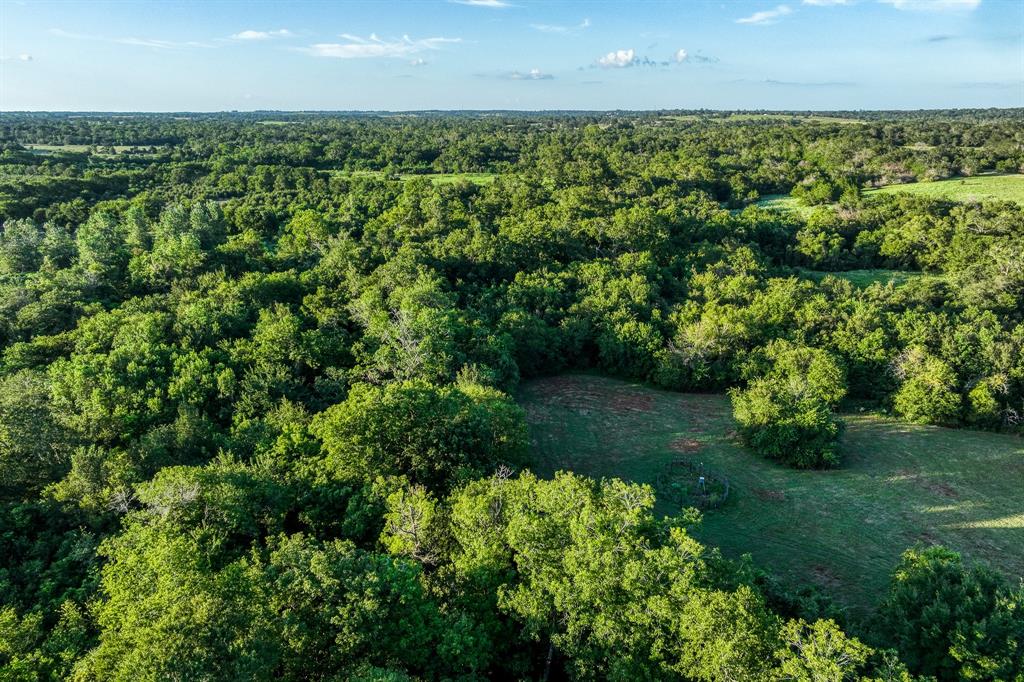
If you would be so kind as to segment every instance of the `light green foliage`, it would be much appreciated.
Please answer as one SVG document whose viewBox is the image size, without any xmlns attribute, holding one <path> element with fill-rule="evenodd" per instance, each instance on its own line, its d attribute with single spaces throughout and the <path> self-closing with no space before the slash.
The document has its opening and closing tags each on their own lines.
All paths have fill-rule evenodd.
<svg viewBox="0 0 1024 682">
<path fill-rule="evenodd" d="M 955 423 L 959 415 L 961 407 L 961 397 L 957 389 L 957 377 L 949 365 L 937 358 L 929 356 L 919 348 L 914 348 L 901 359 L 898 369 L 905 378 L 893 398 L 894 410 L 903 418 L 916 423 L 947 424 Z"/>
<path fill-rule="evenodd" d="M 702 555 L 704 550 L 681 529 L 661 529 L 651 514 L 653 499 L 651 489 L 611 480 L 599 484 L 564 473 L 549 482 L 530 477 L 477 481 L 455 496 L 452 512 L 456 571 L 471 580 L 498 581 L 498 607 L 522 622 L 525 636 L 549 643 L 570 659 L 572 672 L 583 678 L 600 675 L 616 679 L 635 679 L 655 662 L 662 675 L 674 673 L 699 679 L 752 679 L 765 674 L 770 658 L 773 621 L 755 595 L 741 589 L 734 593 L 716 589 Z"/>
<path fill-rule="evenodd" d="M 780 678 L 786 680 L 798 680 L 802 682 L 839 682 L 859 679 L 857 672 L 866 662 L 871 650 L 857 640 L 848 638 L 834 621 L 818 621 L 812 624 L 801 621 L 789 621 L 780 633 L 786 647 L 776 654 L 781 663 Z"/>
<path fill-rule="evenodd" d="M 5 222 L 0 228 L 0 274 L 33 272 L 38 269 L 42 262 L 41 246 L 43 239 L 43 232 L 30 220 L 16 220 Z"/>
<path fill-rule="evenodd" d="M 114 283 L 123 275 L 123 271 L 127 264 L 127 253 L 124 247 L 124 239 L 115 215 L 104 212 L 98 212 L 93 214 L 85 224 L 79 227 L 76 233 L 76 240 L 80 266 L 88 277 L 108 283 Z"/>
</svg>

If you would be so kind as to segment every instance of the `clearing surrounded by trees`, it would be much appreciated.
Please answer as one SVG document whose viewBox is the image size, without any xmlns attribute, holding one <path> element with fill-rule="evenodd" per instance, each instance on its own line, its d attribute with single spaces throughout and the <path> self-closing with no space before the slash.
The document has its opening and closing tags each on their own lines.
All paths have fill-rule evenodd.
<svg viewBox="0 0 1024 682">
<path fill-rule="evenodd" d="M 907 546 L 942 544 L 1014 577 L 1024 572 L 1024 493 L 1018 484 L 1024 474 L 1024 441 L 1009 435 L 906 424 L 871 414 L 842 414 L 847 427 L 840 440 L 841 466 L 831 470 L 796 470 L 764 459 L 738 445 L 728 398 L 717 394 L 682 394 L 649 388 L 636 383 L 590 375 L 566 375 L 527 382 L 518 397 L 526 410 L 535 472 L 546 477 L 565 469 L 597 478 L 613 476 L 654 485 L 671 462 L 679 459 L 697 462 L 730 481 L 730 498 L 719 508 L 706 511 L 695 536 L 734 558 L 749 552 L 759 566 L 773 571 L 784 583 L 795 584 L 809 577 L 854 611 L 868 610 L 882 598 L 892 569 Z M 658 512 L 668 515 L 679 512 L 659 493 Z"/>
</svg>

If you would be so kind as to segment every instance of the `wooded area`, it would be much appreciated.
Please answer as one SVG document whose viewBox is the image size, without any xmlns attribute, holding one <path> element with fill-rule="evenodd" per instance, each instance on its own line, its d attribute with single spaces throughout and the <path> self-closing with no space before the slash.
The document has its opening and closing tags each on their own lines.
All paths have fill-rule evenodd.
<svg viewBox="0 0 1024 682">
<path fill-rule="evenodd" d="M 908 549 L 869 615 L 846 613 L 821 586 L 781 585 L 769 567 L 724 557 L 711 538 L 694 539 L 699 513 L 657 514 L 652 486 L 571 472 L 538 478 L 516 389 L 523 380 L 585 370 L 682 392 L 729 393 L 739 441 L 780 468 L 841 468 L 842 409 L 862 409 L 908 422 L 1018 435 L 1024 433 L 1024 206 L 1011 199 L 939 198 L 872 187 L 1024 173 L 1024 111 L 967 111 L 744 114 L 698 112 L 415 114 L 3 114 L 0 128 L 0 678 L 15 680 L 316 679 L 1023 680 L 1024 588 L 983 563 L 926 542 Z M 759 204 L 774 194 L 791 197 L 788 208 Z"/>
</svg>

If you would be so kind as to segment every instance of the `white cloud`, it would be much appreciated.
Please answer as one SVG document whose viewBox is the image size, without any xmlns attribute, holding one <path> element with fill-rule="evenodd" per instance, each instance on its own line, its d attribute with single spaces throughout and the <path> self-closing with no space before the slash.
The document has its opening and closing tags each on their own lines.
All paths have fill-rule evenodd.
<svg viewBox="0 0 1024 682">
<path fill-rule="evenodd" d="M 544 73 L 535 68 L 524 74 L 519 72 L 512 72 L 508 77 L 513 80 L 550 80 L 554 77 L 550 74 Z"/>
<path fill-rule="evenodd" d="M 531 28 L 545 33 L 564 34 L 577 33 L 590 27 L 591 25 L 589 18 L 585 18 L 580 24 L 574 26 L 570 26 L 546 24 L 530 24 Z"/>
<path fill-rule="evenodd" d="M 453 3 L 479 7 L 496 8 L 502 8 L 511 7 L 512 5 L 504 0 L 449 0 Z"/>
<path fill-rule="evenodd" d="M 232 35 L 230 39 L 246 41 L 255 41 L 266 40 L 274 38 L 283 38 L 292 37 L 294 34 L 287 29 L 280 29 L 276 30 L 265 31 L 249 30 L 245 30 Z"/>
<path fill-rule="evenodd" d="M 975 9 L 981 4 L 981 0 L 878 0 L 882 3 L 892 5 L 895 9 L 902 10 L 929 11 L 970 11 Z"/>
<path fill-rule="evenodd" d="M 25 53 L 23 53 L 18 55 L 18 59 L 21 61 L 28 62 L 33 60 L 33 59 L 32 55 Z"/>
<path fill-rule="evenodd" d="M 64 38 L 97 41 L 134 46 L 147 47 L 161 49 L 208 48 L 213 46 L 209 44 L 195 41 L 171 41 L 159 39 L 132 37 L 108 37 L 76 33 L 56 28 L 49 30 L 49 34 Z"/>
<path fill-rule="evenodd" d="M 420 57 L 416 57 L 409 62 L 411 66 L 418 67 L 427 65 L 428 62 L 424 59 Z"/>
<path fill-rule="evenodd" d="M 348 41 L 344 43 L 323 43 L 315 44 L 301 50 L 313 56 L 346 59 L 401 57 L 405 57 L 424 51 L 438 49 L 445 44 L 462 42 L 459 38 L 436 37 L 414 40 L 407 35 L 400 39 L 384 40 L 373 34 L 366 38 L 343 33 L 340 37 Z"/>
<path fill-rule="evenodd" d="M 773 9 L 756 12 L 750 16 L 737 19 L 735 23 L 744 24 L 766 25 L 776 23 L 780 17 L 790 14 L 792 11 L 790 7 L 786 5 L 780 5 Z"/>
<path fill-rule="evenodd" d="M 599 65 L 606 68 L 622 68 L 632 66 L 636 59 L 636 54 L 634 49 L 622 49 L 610 52 L 596 60 Z"/>
<path fill-rule="evenodd" d="M 681 48 L 674 53 L 674 59 L 676 63 L 681 63 L 685 61 L 689 56 L 687 50 Z"/>
</svg>

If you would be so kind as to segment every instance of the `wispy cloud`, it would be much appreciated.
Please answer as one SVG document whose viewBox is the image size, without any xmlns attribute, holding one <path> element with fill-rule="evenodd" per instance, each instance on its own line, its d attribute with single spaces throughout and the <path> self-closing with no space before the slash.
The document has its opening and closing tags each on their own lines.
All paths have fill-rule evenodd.
<svg viewBox="0 0 1024 682">
<path fill-rule="evenodd" d="M 530 24 L 531 28 L 545 33 L 562 34 L 571 34 L 580 32 L 590 27 L 591 25 L 589 18 L 585 18 L 582 22 L 576 25 L 572 26 L 545 24 Z"/>
<path fill-rule="evenodd" d="M 172 41 L 160 39 L 136 37 L 132 36 L 124 37 L 109 37 L 71 32 L 57 28 L 48 31 L 52 35 L 69 39 L 97 41 L 134 46 L 168 50 L 194 48 L 205 48 L 214 47 L 210 44 L 194 41 Z"/>
<path fill-rule="evenodd" d="M 849 81 L 788 81 L 772 79 L 766 79 L 762 81 L 766 85 L 785 87 L 808 88 L 842 88 L 853 87 L 857 85 L 855 82 Z"/>
<path fill-rule="evenodd" d="M 926 11 L 971 11 L 980 6 L 982 0 L 879 0 L 879 2 L 890 5 L 899 10 Z"/>
<path fill-rule="evenodd" d="M 383 40 L 373 33 L 367 39 L 349 34 L 340 34 L 346 43 L 320 43 L 298 49 L 313 56 L 346 59 L 384 58 L 407 57 L 423 51 L 439 49 L 442 45 L 462 42 L 460 38 L 435 37 L 413 40 L 407 34 L 400 39 Z"/>
<path fill-rule="evenodd" d="M 22 53 L 16 56 L 0 56 L 0 61 L 9 61 L 16 60 L 24 62 L 30 62 L 34 60 L 31 54 L 26 53 Z"/>
<path fill-rule="evenodd" d="M 802 4 L 813 6 L 827 6 L 848 5 L 852 4 L 851 0 L 802 0 Z"/>
<path fill-rule="evenodd" d="M 933 35 L 926 38 L 924 42 L 933 43 L 938 43 L 947 42 L 956 39 L 956 36 L 952 35 L 944 34 L 940 34 L 938 35 Z"/>
<path fill-rule="evenodd" d="M 1006 81 L 966 81 L 953 84 L 953 87 L 960 89 L 977 90 L 1002 90 L 1009 89 L 1024 88 L 1024 80 L 1010 80 Z"/>
<path fill-rule="evenodd" d="M 503 0 L 448 0 L 452 3 L 478 7 L 495 8 L 505 8 L 513 6 L 512 4 Z"/>
<path fill-rule="evenodd" d="M 292 32 L 287 29 L 280 29 L 276 30 L 265 31 L 253 30 L 244 30 L 229 37 L 233 40 L 246 41 L 258 41 L 269 40 L 275 38 L 286 38 L 295 36 Z"/>
<path fill-rule="evenodd" d="M 507 75 L 508 79 L 513 80 L 530 80 L 534 81 L 539 80 L 551 80 L 555 77 L 549 73 L 545 73 L 535 68 L 525 73 L 514 71 Z"/>
<path fill-rule="evenodd" d="M 773 9 L 756 12 L 749 16 L 738 19 L 734 23 L 742 24 L 765 25 L 777 23 L 780 18 L 792 13 L 791 7 L 785 5 L 780 5 Z"/>
<path fill-rule="evenodd" d="M 623 68 L 633 66 L 636 60 L 636 53 L 633 48 L 612 51 L 597 59 L 597 64 L 602 67 L 607 68 Z"/>
<path fill-rule="evenodd" d="M 692 63 L 703 64 L 714 64 L 720 61 L 718 57 L 699 54 L 693 54 L 688 57 L 687 61 Z"/>
</svg>

